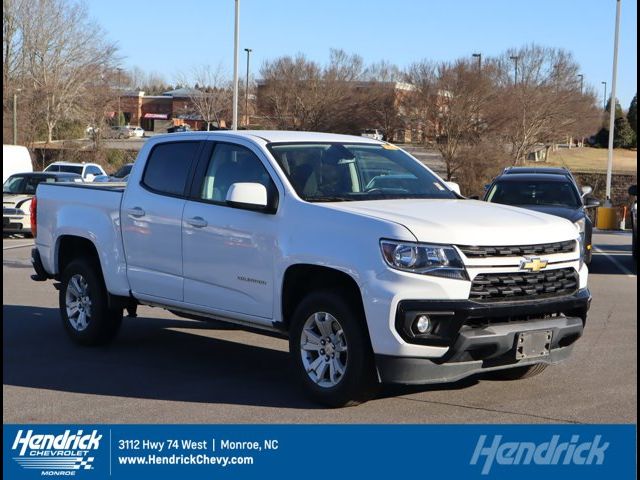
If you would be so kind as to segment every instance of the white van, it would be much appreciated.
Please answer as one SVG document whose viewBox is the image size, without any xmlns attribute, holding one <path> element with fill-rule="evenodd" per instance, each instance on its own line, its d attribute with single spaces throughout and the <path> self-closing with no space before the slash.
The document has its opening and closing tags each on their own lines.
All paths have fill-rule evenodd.
<svg viewBox="0 0 640 480">
<path fill-rule="evenodd" d="M 15 145 L 3 145 L 3 166 L 2 170 L 3 178 L 3 184 L 9 176 L 18 173 L 26 173 L 33 172 L 33 169 L 31 157 L 26 147 Z"/>
</svg>

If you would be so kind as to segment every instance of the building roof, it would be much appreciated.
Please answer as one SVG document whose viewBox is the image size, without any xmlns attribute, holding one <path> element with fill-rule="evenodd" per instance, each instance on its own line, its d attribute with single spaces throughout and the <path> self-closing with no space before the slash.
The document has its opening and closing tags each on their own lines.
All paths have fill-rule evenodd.
<svg viewBox="0 0 640 480">
<path fill-rule="evenodd" d="M 177 97 L 182 98 L 195 96 L 201 94 L 201 92 L 194 88 L 179 88 L 177 89 L 171 90 L 163 93 L 162 95 L 166 96 Z"/>
</svg>

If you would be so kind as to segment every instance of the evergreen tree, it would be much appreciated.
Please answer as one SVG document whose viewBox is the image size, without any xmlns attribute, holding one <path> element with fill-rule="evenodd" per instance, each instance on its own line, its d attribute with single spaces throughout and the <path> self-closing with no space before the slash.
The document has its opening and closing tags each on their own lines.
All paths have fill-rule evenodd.
<svg viewBox="0 0 640 480">
<path fill-rule="evenodd" d="M 637 146 L 637 93 L 633 98 L 631 103 L 627 115 L 627 119 L 630 127 L 633 131 L 633 137 L 632 146 L 635 147 Z"/>
</svg>

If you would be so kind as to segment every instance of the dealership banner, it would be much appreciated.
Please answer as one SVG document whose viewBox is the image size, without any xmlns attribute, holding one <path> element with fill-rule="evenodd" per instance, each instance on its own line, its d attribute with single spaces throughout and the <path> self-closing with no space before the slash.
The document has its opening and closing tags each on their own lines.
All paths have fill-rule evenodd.
<svg viewBox="0 0 640 480">
<path fill-rule="evenodd" d="M 60 478 L 95 479 L 111 478 L 116 479 L 239 479 L 268 478 L 338 479 L 347 478 L 438 478 L 571 479 L 636 478 L 636 425 L 3 425 L 3 478 L 13 479 Z"/>
</svg>

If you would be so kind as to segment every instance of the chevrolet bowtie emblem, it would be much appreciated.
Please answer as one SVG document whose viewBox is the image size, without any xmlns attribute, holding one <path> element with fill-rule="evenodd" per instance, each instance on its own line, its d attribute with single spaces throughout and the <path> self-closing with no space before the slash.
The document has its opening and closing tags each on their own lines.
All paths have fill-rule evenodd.
<svg viewBox="0 0 640 480">
<path fill-rule="evenodd" d="M 529 271 L 533 272 L 537 272 L 547 267 L 549 261 L 545 260 L 541 260 L 540 258 L 533 258 L 531 259 L 523 260 L 520 265 L 520 269 Z"/>
</svg>

